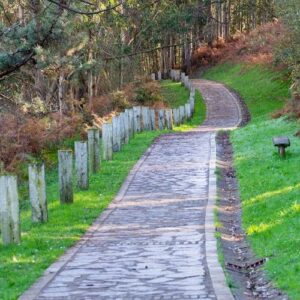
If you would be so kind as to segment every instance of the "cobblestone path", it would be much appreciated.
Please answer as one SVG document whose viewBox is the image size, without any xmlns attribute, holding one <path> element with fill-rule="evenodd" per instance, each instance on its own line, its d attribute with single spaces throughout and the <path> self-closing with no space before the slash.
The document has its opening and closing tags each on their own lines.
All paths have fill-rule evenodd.
<svg viewBox="0 0 300 300">
<path fill-rule="evenodd" d="M 215 247 L 209 248 L 210 241 L 207 241 L 206 228 L 213 227 L 212 218 L 205 218 L 209 194 L 210 176 L 214 170 L 210 170 L 211 160 L 215 159 L 212 142 L 217 128 L 230 128 L 239 124 L 240 112 L 235 98 L 223 85 L 201 80 L 193 80 L 194 84 L 202 93 L 207 103 L 208 113 L 204 125 L 189 133 L 164 135 L 158 139 L 137 164 L 127 179 L 119 195 L 112 203 L 107 211 L 103 213 L 80 243 L 72 249 L 56 263 L 47 270 L 45 274 L 21 299 L 167 299 L 229 299 L 226 293 L 218 290 L 218 276 L 213 278 L 214 269 L 207 257 L 206 252 L 216 252 Z"/>
</svg>

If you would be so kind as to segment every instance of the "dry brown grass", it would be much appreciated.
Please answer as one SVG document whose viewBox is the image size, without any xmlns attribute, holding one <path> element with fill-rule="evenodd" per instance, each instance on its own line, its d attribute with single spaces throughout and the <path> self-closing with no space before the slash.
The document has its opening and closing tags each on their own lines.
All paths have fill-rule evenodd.
<svg viewBox="0 0 300 300">
<path fill-rule="evenodd" d="M 231 61 L 261 64 L 269 64 L 273 62 L 274 54 L 274 50 L 284 38 L 286 31 L 282 23 L 277 20 L 258 27 L 249 33 L 236 33 L 230 40 L 225 43 L 223 39 L 220 39 L 214 43 L 213 47 L 211 48 L 205 45 L 196 50 L 193 56 L 193 66 L 198 67 L 211 65 L 215 65 L 217 63 L 225 61 Z"/>
</svg>

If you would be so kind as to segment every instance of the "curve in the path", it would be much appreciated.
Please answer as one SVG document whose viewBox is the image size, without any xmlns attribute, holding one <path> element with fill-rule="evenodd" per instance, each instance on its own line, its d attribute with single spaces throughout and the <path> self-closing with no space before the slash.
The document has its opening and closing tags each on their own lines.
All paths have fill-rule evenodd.
<svg viewBox="0 0 300 300">
<path fill-rule="evenodd" d="M 214 236 L 213 215 L 213 207 L 216 193 L 214 172 L 215 168 L 215 131 L 219 128 L 232 128 L 239 124 L 240 116 L 238 103 L 234 96 L 222 85 L 208 81 L 194 80 L 193 84 L 200 90 L 207 104 L 207 118 L 204 125 L 194 132 L 164 135 L 159 138 L 140 160 L 129 175 L 119 194 L 109 207 L 99 218 L 81 241 L 47 270 L 42 278 L 19 299 L 27 299 L 168 299 L 233 299 L 226 285 L 223 273 L 217 260 L 216 244 Z"/>
</svg>

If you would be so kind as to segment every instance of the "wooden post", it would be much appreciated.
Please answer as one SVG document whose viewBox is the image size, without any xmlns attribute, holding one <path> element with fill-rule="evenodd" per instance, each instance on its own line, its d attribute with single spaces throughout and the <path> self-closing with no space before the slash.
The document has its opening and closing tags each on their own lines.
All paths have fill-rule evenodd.
<svg viewBox="0 0 300 300">
<path fill-rule="evenodd" d="M 133 106 L 134 114 L 134 132 L 137 133 L 141 132 L 141 107 L 139 106 L 135 106 L 134 108 Z"/>
<path fill-rule="evenodd" d="M 45 172 L 45 168 L 43 163 L 37 163 L 28 165 L 29 181 L 29 193 L 32 213 L 31 218 L 33 223 L 42 223 L 48 221 L 48 215 L 47 204 L 46 193 Z"/>
<path fill-rule="evenodd" d="M 142 107 L 142 124 L 143 130 L 150 130 L 150 112 L 148 107 Z"/>
<path fill-rule="evenodd" d="M 113 158 L 113 129 L 112 124 L 108 123 L 104 123 L 102 126 L 102 131 L 103 149 L 103 158 L 106 160 L 112 160 Z"/>
<path fill-rule="evenodd" d="M 176 114 L 176 108 L 172 109 L 173 124 L 176 126 L 178 126 L 177 118 L 175 117 L 177 117 Z"/>
<path fill-rule="evenodd" d="M 2 240 L 4 245 L 13 244 L 11 243 L 19 244 L 21 239 L 20 228 L 20 215 L 18 194 L 17 187 L 17 176 L 12 176 L 4 175 L 0 177 L 0 212 L 1 226 Z"/>
<path fill-rule="evenodd" d="M 194 99 L 195 95 L 195 87 L 192 86 L 190 92 L 190 98 L 193 97 Z"/>
<path fill-rule="evenodd" d="M 184 84 L 185 77 L 185 73 L 183 72 L 181 72 L 180 75 L 180 81 Z"/>
<path fill-rule="evenodd" d="M 151 126 L 151 130 L 155 130 L 156 129 L 155 118 L 155 111 L 154 109 L 150 109 L 150 118 Z"/>
<path fill-rule="evenodd" d="M 158 122 L 159 130 L 164 130 L 165 126 L 165 110 L 161 109 L 160 108 L 158 118 Z"/>
<path fill-rule="evenodd" d="M 99 172 L 101 160 L 100 155 L 100 134 L 99 129 L 95 128 L 90 128 L 92 129 L 88 129 L 88 149 L 89 169 L 89 173 L 91 174 Z"/>
<path fill-rule="evenodd" d="M 156 80 L 155 73 L 152 73 L 151 76 L 151 80 L 155 81 Z"/>
<path fill-rule="evenodd" d="M 61 204 L 66 204 L 73 203 L 73 182 L 72 178 L 73 164 L 73 155 L 71 150 L 59 150 L 58 152 L 59 174 L 59 182 L 60 196 L 60 200 Z"/>
<path fill-rule="evenodd" d="M 186 103 L 185 106 L 185 113 L 187 120 L 190 120 L 191 118 L 191 108 L 190 103 Z"/>
<path fill-rule="evenodd" d="M 113 151 L 116 152 L 120 151 L 121 149 L 121 140 L 120 125 L 120 121 L 119 116 L 114 116 L 116 117 L 113 117 L 112 121 L 113 139 Z"/>
<path fill-rule="evenodd" d="M 133 109 L 126 109 L 125 112 L 128 111 L 128 116 L 129 132 L 129 138 L 132 138 L 134 135 L 134 113 Z"/>
<path fill-rule="evenodd" d="M 166 116 L 166 125 L 167 129 L 172 130 L 173 128 L 172 112 L 172 110 L 171 109 L 167 109 L 165 112 Z"/>
<path fill-rule="evenodd" d="M 158 71 L 157 74 L 157 78 L 160 82 L 162 79 L 162 75 L 161 71 Z"/>
<path fill-rule="evenodd" d="M 180 120 L 181 124 L 184 123 L 185 117 L 186 119 L 185 112 L 185 106 L 181 106 L 179 107 L 180 111 Z"/>
<path fill-rule="evenodd" d="M 192 96 L 189 100 L 189 101 L 191 108 L 191 114 L 193 117 L 195 110 L 195 98 L 193 97 Z"/>
<path fill-rule="evenodd" d="M 124 113 L 122 113 L 119 115 L 120 127 L 121 142 L 121 146 L 123 144 L 125 144 L 125 126 Z"/>
<path fill-rule="evenodd" d="M 77 187 L 81 189 L 88 189 L 89 185 L 89 181 L 88 162 L 88 147 L 87 142 L 82 141 L 79 141 L 75 142 L 75 163 L 76 171 L 77 183 Z"/>
<path fill-rule="evenodd" d="M 129 127 L 129 114 L 128 110 L 124 110 L 126 111 L 123 113 L 123 117 L 124 133 L 124 143 L 126 144 L 130 143 L 129 142 L 130 135 L 129 130 L 130 132 Z"/>
<path fill-rule="evenodd" d="M 4 169 L 5 170 L 3 161 L 0 160 L 0 175 L 4 173 Z"/>
<path fill-rule="evenodd" d="M 181 77 L 180 70 L 175 70 L 175 81 L 179 82 L 180 80 L 180 75 Z"/>
</svg>

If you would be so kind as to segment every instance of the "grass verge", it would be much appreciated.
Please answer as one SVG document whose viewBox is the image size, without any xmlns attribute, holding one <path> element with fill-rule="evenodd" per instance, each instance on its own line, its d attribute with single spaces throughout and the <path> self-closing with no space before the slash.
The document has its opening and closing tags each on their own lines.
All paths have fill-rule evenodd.
<svg viewBox="0 0 300 300">
<path fill-rule="evenodd" d="M 162 93 L 165 100 L 171 108 L 178 107 L 185 104 L 189 98 L 189 91 L 183 87 L 180 82 L 174 82 L 170 80 L 166 80 L 161 82 Z M 195 112 L 194 116 L 191 120 L 180 126 L 174 128 L 174 131 L 178 132 L 182 132 L 191 130 L 191 129 L 195 128 L 204 122 L 206 115 L 206 106 L 204 101 L 200 93 L 196 89 L 195 98 Z"/>
<path fill-rule="evenodd" d="M 237 173 L 242 201 L 243 215 L 243 226 L 250 242 L 257 256 L 270 258 L 265 265 L 266 272 L 276 285 L 287 293 L 291 299 L 300 299 L 300 287 L 299 283 L 300 271 L 300 201 L 299 197 L 300 187 L 300 174 L 299 170 L 300 160 L 300 139 L 293 136 L 300 123 L 282 118 L 274 120 L 270 118 L 270 113 L 277 109 L 281 108 L 289 93 L 289 83 L 282 79 L 281 74 L 258 66 L 249 66 L 224 64 L 216 67 L 205 74 L 205 78 L 222 82 L 238 91 L 245 101 L 252 116 L 250 124 L 231 133 L 231 139 L 234 149 L 234 163 Z M 289 148 L 286 159 L 281 159 L 272 144 L 271 138 L 278 135 L 288 135 L 293 145 Z"/>
<path fill-rule="evenodd" d="M 168 131 L 144 132 L 135 136 L 128 145 L 124 146 L 121 152 L 115 153 L 113 161 L 102 161 L 101 171 L 90 178 L 90 187 L 88 191 L 75 190 L 74 201 L 73 205 L 59 205 L 56 151 L 50 151 L 46 154 L 48 162 L 52 162 L 52 168 L 47 170 L 47 194 L 49 214 L 49 222 L 45 224 L 31 224 L 29 202 L 26 198 L 29 189 L 24 185 L 21 190 L 21 217 L 22 241 L 20 245 L 11 245 L 3 248 L 0 241 L 0 299 L 15 299 L 19 296 L 42 275 L 43 271 L 71 246 L 76 243 L 92 223 L 107 206 L 116 195 L 129 172 L 137 161 L 157 136 Z M 201 123 L 205 115 L 204 104 L 198 92 L 196 97 L 194 118 L 186 124 L 174 129 L 175 132 L 190 130 Z M 172 97 L 178 99 L 169 105 L 184 104 L 187 100 L 188 92 L 180 85 L 175 87 L 177 91 Z M 65 142 L 64 147 L 72 147 L 73 139 Z M 167 93 L 168 86 L 164 89 Z"/>
</svg>

